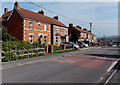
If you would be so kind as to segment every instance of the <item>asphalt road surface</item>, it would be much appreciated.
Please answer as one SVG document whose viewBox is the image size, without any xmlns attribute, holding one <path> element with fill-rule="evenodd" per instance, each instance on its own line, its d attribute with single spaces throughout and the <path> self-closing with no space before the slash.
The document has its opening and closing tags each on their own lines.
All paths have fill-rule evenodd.
<svg viewBox="0 0 120 85">
<path fill-rule="evenodd" d="M 103 47 L 105 48 L 92 48 L 84 50 L 79 51 L 75 54 L 70 53 L 72 54 L 67 55 L 67 53 L 66 53 L 60 57 L 58 57 L 58 56 L 45 59 L 43 62 L 41 62 L 25 65 L 12 68 L 7 69 L 3 69 L 2 72 L 2 82 L 5 83 L 98 83 L 101 79 L 106 73 L 109 68 L 114 61 L 116 61 L 116 57 L 117 59 L 119 57 L 118 53 L 120 50 L 117 48 L 107 47 Z"/>
</svg>

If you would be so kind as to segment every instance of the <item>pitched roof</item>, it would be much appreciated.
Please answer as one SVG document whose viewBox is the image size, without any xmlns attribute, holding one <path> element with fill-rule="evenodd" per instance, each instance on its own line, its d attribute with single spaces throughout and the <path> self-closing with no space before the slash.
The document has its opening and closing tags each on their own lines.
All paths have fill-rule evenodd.
<svg viewBox="0 0 120 85">
<path fill-rule="evenodd" d="M 75 29 L 81 32 L 85 32 L 83 30 L 76 26 L 73 26 Z"/>
<path fill-rule="evenodd" d="M 3 21 L 7 20 L 7 19 L 12 11 L 8 11 L 8 12 L 2 15 L 1 20 Z"/>
<path fill-rule="evenodd" d="M 95 35 L 94 34 L 90 32 L 79 28 L 80 27 L 74 26 L 73 26 L 75 29 L 81 32 L 82 32 L 93 35 L 93 36 L 97 36 Z"/>
<path fill-rule="evenodd" d="M 24 18 L 27 18 L 36 20 L 48 23 L 60 26 L 65 27 L 66 27 L 64 24 L 59 21 L 55 19 L 41 14 L 34 12 L 32 12 L 32 11 L 21 8 L 17 9 L 22 15 Z M 8 17 L 12 11 L 10 11 L 2 15 L 2 17 L 3 21 L 7 19 L 5 18 Z"/>
</svg>

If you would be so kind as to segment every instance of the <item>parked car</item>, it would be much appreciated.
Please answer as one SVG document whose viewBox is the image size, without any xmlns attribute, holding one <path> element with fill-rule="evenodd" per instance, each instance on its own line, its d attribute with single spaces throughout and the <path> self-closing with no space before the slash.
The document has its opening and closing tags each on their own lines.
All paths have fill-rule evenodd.
<svg viewBox="0 0 120 85">
<path fill-rule="evenodd" d="M 117 45 L 112 45 L 113 47 L 117 47 Z"/>
<path fill-rule="evenodd" d="M 77 44 L 78 45 L 82 48 L 83 47 L 88 47 L 88 44 L 84 43 L 85 42 L 78 41 Z"/>
<path fill-rule="evenodd" d="M 75 49 L 78 49 L 79 47 L 80 46 L 72 42 L 62 42 L 61 46 L 62 45 L 64 45 L 65 43 L 67 49 L 68 48 L 72 48 L 74 46 Z"/>
</svg>

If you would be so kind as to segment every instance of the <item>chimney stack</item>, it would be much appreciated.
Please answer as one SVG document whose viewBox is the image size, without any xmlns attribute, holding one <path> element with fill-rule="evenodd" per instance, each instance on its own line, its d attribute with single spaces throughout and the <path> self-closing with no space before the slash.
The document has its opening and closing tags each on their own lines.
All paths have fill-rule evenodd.
<svg viewBox="0 0 120 85">
<path fill-rule="evenodd" d="M 4 8 L 4 13 L 7 13 L 8 12 L 8 8 Z"/>
<path fill-rule="evenodd" d="M 70 22 L 69 27 L 73 27 L 73 24 L 71 23 Z"/>
<path fill-rule="evenodd" d="M 16 8 L 20 8 L 20 2 L 17 2 L 17 0 L 14 4 L 14 5 Z"/>
<path fill-rule="evenodd" d="M 75 26 L 78 27 L 80 29 L 82 28 L 79 26 Z"/>
<path fill-rule="evenodd" d="M 91 32 L 90 29 L 89 32 Z"/>
<path fill-rule="evenodd" d="M 58 20 L 58 16 L 54 16 L 53 18 L 57 20 Z"/>
<path fill-rule="evenodd" d="M 44 15 L 44 11 L 42 10 L 40 11 L 38 11 L 38 13 Z"/>
<path fill-rule="evenodd" d="M 87 31 L 87 29 L 85 27 L 83 30 Z"/>
</svg>

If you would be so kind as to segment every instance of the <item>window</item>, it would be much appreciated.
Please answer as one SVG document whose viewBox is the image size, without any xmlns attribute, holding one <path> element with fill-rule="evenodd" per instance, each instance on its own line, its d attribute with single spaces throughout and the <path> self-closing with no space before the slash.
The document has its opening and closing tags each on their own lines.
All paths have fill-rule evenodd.
<svg viewBox="0 0 120 85">
<path fill-rule="evenodd" d="M 30 21 L 29 24 L 29 28 L 32 29 L 33 29 L 33 21 Z"/>
<path fill-rule="evenodd" d="M 60 37 L 58 37 L 60 36 L 56 37 L 56 43 L 60 43 L 61 41 Z"/>
<path fill-rule="evenodd" d="M 47 31 L 47 26 L 48 25 L 44 24 L 44 31 Z"/>
<path fill-rule="evenodd" d="M 60 33 L 60 29 L 58 28 L 56 28 L 56 33 Z"/>
<path fill-rule="evenodd" d="M 63 29 L 64 35 L 66 34 L 66 29 Z"/>
<path fill-rule="evenodd" d="M 47 35 L 44 35 L 44 42 L 47 42 Z"/>
<path fill-rule="evenodd" d="M 29 42 L 32 43 L 33 43 L 33 35 L 29 35 Z"/>
<path fill-rule="evenodd" d="M 39 22 L 38 27 L 39 31 L 40 30 L 40 26 L 41 26 Z"/>
</svg>

